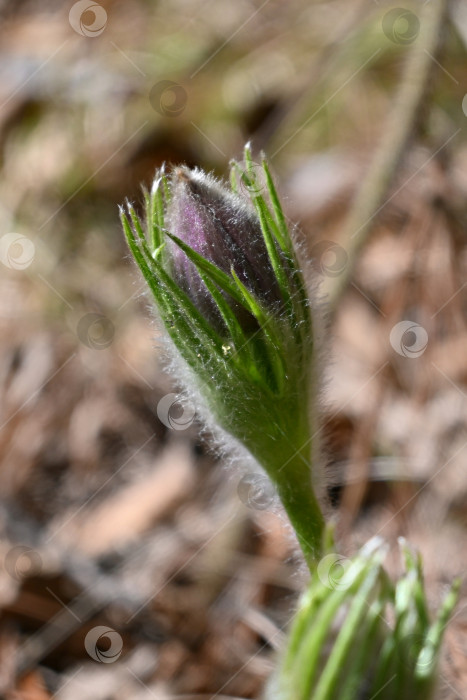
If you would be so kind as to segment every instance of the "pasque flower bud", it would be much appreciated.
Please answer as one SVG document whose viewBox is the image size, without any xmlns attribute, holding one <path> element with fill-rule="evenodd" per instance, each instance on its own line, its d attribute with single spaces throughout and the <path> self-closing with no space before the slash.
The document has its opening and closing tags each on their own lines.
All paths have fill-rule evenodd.
<svg viewBox="0 0 467 700">
<path fill-rule="evenodd" d="M 312 311 L 303 273 L 267 164 L 263 159 L 262 183 L 257 183 L 257 174 L 248 147 L 245 151 L 245 168 L 233 162 L 230 189 L 199 169 L 175 168 L 169 177 L 163 170 L 157 173 L 150 193 L 146 192 L 146 223 L 142 225 L 131 204 L 120 214 L 129 246 L 151 290 L 158 314 L 171 341 L 171 351 L 178 359 L 177 379 L 182 377 L 187 390 L 212 427 L 220 428 L 225 444 L 229 435 L 246 448 L 271 478 L 289 516 L 309 564 L 319 555 L 322 539 L 323 519 L 313 486 L 319 465 L 311 469 L 315 440 L 311 419 L 317 392 Z M 243 183 L 249 196 L 239 194 Z"/>
<path fill-rule="evenodd" d="M 197 169 L 176 168 L 171 177 L 171 200 L 167 213 L 168 230 L 229 276 L 232 268 L 248 290 L 268 307 L 279 306 L 282 300 L 280 290 L 268 254 L 257 215 L 240 197 L 221 186 L 211 177 Z M 187 294 L 203 315 L 222 334 L 225 330 L 218 307 L 201 278 L 195 265 L 174 242 L 170 246 L 173 278 Z M 254 331 L 259 328 L 254 316 L 227 294 L 223 294 L 244 329 Z"/>
</svg>

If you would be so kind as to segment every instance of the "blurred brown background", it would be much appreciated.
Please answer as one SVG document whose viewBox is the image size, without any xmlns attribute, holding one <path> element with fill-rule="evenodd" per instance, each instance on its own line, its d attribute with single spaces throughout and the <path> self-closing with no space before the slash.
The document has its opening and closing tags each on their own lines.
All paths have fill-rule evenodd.
<svg viewBox="0 0 467 700">
<path fill-rule="evenodd" d="M 162 373 L 157 338 L 142 283 L 130 261 L 119 226 L 117 205 L 127 197 L 141 204 L 140 188 L 163 162 L 186 162 L 226 176 L 230 157 L 240 158 L 246 140 L 269 155 L 288 216 L 299 225 L 313 261 L 311 272 L 335 302 L 327 321 L 323 358 L 327 363 L 322 413 L 329 492 L 338 521 L 341 550 L 350 554 L 372 534 L 407 537 L 423 553 L 430 601 L 436 608 L 448 583 L 467 569 L 467 92 L 466 71 L 467 15 L 462 0 L 448 4 L 438 27 L 435 52 L 423 43 L 426 3 L 381 1 L 223 0 L 32 2 L 0 2 L 0 136 L 1 158 L 0 189 L 0 534 L 0 694 L 8 700 L 142 699 L 256 698 L 269 674 L 306 575 L 271 488 L 262 477 L 227 469 L 209 452 L 210 439 L 178 404 L 172 382 Z M 409 54 L 416 51 L 427 60 L 423 96 L 409 121 L 395 173 L 389 172 L 370 220 L 360 219 L 369 232 L 360 251 L 347 222 L 376 152 L 403 120 L 406 101 L 394 110 L 394 96 L 406 78 Z M 465 588 L 447 635 L 438 698 L 467 698 L 467 615 Z M 338 297 L 331 296 L 347 274 L 350 282 Z M 395 572 L 400 565 L 394 553 L 387 564 Z"/>
</svg>

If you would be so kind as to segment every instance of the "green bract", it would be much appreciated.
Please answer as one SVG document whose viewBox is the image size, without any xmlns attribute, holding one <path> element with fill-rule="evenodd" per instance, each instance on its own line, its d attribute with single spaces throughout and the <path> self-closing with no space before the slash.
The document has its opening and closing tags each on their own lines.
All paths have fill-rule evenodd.
<svg viewBox="0 0 467 700">
<path fill-rule="evenodd" d="M 253 163 L 248 146 L 245 151 L 245 167 L 233 162 L 229 189 L 198 170 L 176 169 L 169 176 L 162 170 L 157 173 L 151 191 L 145 193 L 146 206 L 145 225 L 141 222 L 131 204 L 120 214 L 129 247 L 152 293 L 160 318 L 182 361 L 190 371 L 190 380 L 202 397 L 215 422 L 246 447 L 271 478 L 287 511 L 309 564 L 320 554 L 323 520 L 312 485 L 311 459 L 313 444 L 311 417 L 316 389 L 314 378 L 314 340 L 311 308 L 303 274 L 267 164 L 263 159 L 261 169 Z"/>
<path fill-rule="evenodd" d="M 327 548 L 299 605 L 279 668 L 269 685 L 266 697 L 270 700 L 369 700 L 430 700 L 436 687 L 438 657 L 444 631 L 456 600 L 459 581 L 449 591 L 434 622 L 430 620 L 419 557 L 401 540 L 401 548 L 405 564 L 405 571 L 394 586 L 381 566 L 388 547 L 380 538 L 373 538 L 351 559 L 346 559 L 330 551 L 332 542 Z"/>
</svg>

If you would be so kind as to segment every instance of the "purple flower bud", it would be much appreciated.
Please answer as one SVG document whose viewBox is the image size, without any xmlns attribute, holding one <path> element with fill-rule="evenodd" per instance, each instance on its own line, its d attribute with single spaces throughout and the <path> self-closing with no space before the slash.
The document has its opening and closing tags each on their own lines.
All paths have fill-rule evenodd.
<svg viewBox="0 0 467 700">
<path fill-rule="evenodd" d="M 256 186 L 258 178 L 248 145 L 245 149 L 245 166 L 232 162 L 231 188 L 197 169 L 175 168 L 168 179 L 163 170 L 157 174 L 150 192 L 145 192 L 146 225 L 142 224 L 131 205 L 121 214 L 123 227 L 130 249 L 148 284 L 155 301 L 161 323 L 169 336 L 168 351 L 175 351 L 173 367 L 181 367 L 181 376 L 189 382 L 190 394 L 200 392 L 202 409 L 217 422 L 223 434 L 230 434 L 247 449 L 269 474 L 290 517 L 310 566 L 322 549 L 324 520 L 312 485 L 310 461 L 315 432 L 309 420 L 315 397 L 314 335 L 310 301 L 288 226 L 266 160 L 262 161 L 261 177 L 265 185 L 262 192 Z M 243 181 L 251 195 L 240 196 L 235 192 Z"/>
<path fill-rule="evenodd" d="M 212 177 L 197 169 L 193 170 L 183 167 L 175 170 L 172 176 L 171 192 L 172 196 L 168 211 L 167 229 L 208 260 L 230 276 L 231 267 L 248 290 L 269 307 L 282 302 L 280 289 L 266 247 L 257 215 L 245 200 L 227 190 Z M 188 295 L 204 316 L 218 329 L 222 327 L 222 320 L 216 304 L 204 284 L 195 266 L 175 243 L 171 242 L 172 274 L 176 282 Z M 228 295 L 223 294 L 234 311 L 244 330 L 254 330 L 258 326 L 252 315 Z"/>
</svg>

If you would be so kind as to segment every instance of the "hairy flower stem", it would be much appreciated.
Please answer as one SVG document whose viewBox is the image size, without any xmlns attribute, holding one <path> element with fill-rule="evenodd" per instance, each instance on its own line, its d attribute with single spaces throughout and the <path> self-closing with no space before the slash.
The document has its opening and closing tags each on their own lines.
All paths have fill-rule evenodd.
<svg viewBox="0 0 467 700">
<path fill-rule="evenodd" d="M 308 566 L 312 572 L 322 554 L 323 534 L 325 522 L 315 491 L 312 475 L 318 473 L 318 464 L 313 464 L 312 451 L 312 439 L 305 409 L 298 414 L 294 409 L 294 402 L 289 405 L 279 403 L 271 397 L 255 411 L 256 422 L 251 419 L 246 427 L 243 420 L 239 421 L 236 415 L 229 411 L 229 407 L 218 416 L 221 426 L 237 435 L 270 477 L 293 527 Z M 250 402 L 245 395 L 244 405 L 246 410 Z M 259 424 L 266 426 L 260 431 L 254 428 Z M 305 404 L 305 397 L 302 397 L 302 408 Z"/>
<path fill-rule="evenodd" d="M 324 519 L 309 478 L 310 468 L 299 452 L 288 463 L 283 479 L 276 478 L 276 487 L 280 498 L 295 531 L 306 561 L 312 572 L 322 552 L 323 541 Z"/>
<path fill-rule="evenodd" d="M 316 482 L 320 477 L 320 466 L 314 454 L 313 443 L 313 428 L 308 417 L 306 389 L 299 398 L 293 394 L 289 402 L 284 399 L 280 403 L 274 396 L 264 397 L 260 405 L 253 400 L 258 396 L 253 387 L 252 396 L 244 393 L 242 404 L 244 410 L 250 418 L 247 422 L 242 414 L 232 412 L 228 403 L 218 411 L 218 419 L 221 426 L 238 437 L 269 476 L 273 484 L 292 525 L 308 566 L 312 573 L 322 554 L 325 522 L 316 493 Z M 307 385 L 304 377 L 303 388 Z M 259 431 L 258 425 L 263 426 Z"/>
</svg>

